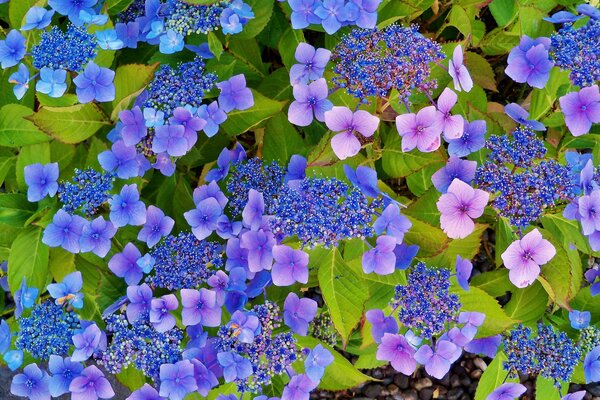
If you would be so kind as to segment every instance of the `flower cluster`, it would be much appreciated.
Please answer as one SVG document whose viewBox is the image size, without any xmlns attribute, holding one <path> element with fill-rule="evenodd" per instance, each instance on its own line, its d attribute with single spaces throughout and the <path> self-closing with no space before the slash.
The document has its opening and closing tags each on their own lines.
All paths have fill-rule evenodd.
<svg viewBox="0 0 600 400">
<path fill-rule="evenodd" d="M 439 62 L 444 59 L 444 55 L 441 51 L 440 45 L 426 38 L 419 33 L 417 26 L 403 27 L 397 24 L 392 24 L 380 30 L 376 29 L 356 29 L 344 37 L 332 52 L 332 60 L 335 64 L 334 71 L 337 75 L 332 79 L 336 85 L 362 101 L 366 102 L 368 97 L 375 96 L 383 98 L 390 98 L 392 88 L 397 91 L 401 103 L 407 102 L 411 94 L 415 89 L 421 92 L 430 94 L 437 84 L 435 80 L 430 79 L 430 64 Z"/>
<path fill-rule="evenodd" d="M 72 182 L 63 182 L 58 185 L 58 195 L 59 199 L 63 205 L 63 210 L 71 214 L 79 211 L 88 216 L 94 215 L 103 204 L 107 202 L 110 197 L 110 192 L 113 187 L 114 176 L 110 173 L 101 173 L 91 168 L 83 170 L 75 169 Z"/>
<path fill-rule="evenodd" d="M 556 385 L 560 381 L 568 381 L 581 356 L 581 351 L 564 332 L 556 332 L 551 325 L 540 324 L 538 326 L 537 335 L 532 337 L 532 332 L 531 328 L 520 325 L 504 335 L 503 340 L 504 350 L 508 358 L 504 363 L 504 369 L 513 375 L 518 373 L 540 375 L 546 378 L 554 380 Z"/>
<path fill-rule="evenodd" d="M 224 34 L 233 34 L 240 33 L 249 20 L 254 18 L 254 14 L 250 6 L 239 0 L 222 0 L 209 5 L 196 5 L 187 3 L 181 0 L 168 0 L 168 6 L 164 21 L 164 25 L 167 31 L 170 29 L 183 35 L 188 36 L 194 33 L 206 33 L 221 28 Z"/>
</svg>

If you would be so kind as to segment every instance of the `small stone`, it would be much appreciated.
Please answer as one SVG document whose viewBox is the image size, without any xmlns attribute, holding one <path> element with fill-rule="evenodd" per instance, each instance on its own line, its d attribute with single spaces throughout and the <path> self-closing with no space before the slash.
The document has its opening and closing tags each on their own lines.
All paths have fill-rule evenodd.
<svg viewBox="0 0 600 400">
<path fill-rule="evenodd" d="M 407 389 L 409 386 L 409 377 L 403 374 L 397 374 L 394 378 L 394 382 L 399 388 L 403 389 Z"/>
<path fill-rule="evenodd" d="M 422 400 L 429 400 L 433 399 L 433 395 L 434 389 L 432 388 L 425 388 L 421 390 L 419 394 L 419 399 Z"/>
<path fill-rule="evenodd" d="M 600 385 L 594 384 L 590 385 L 587 385 L 586 388 L 587 391 L 592 394 L 592 396 L 596 397 L 600 397 Z"/>
<path fill-rule="evenodd" d="M 415 383 L 414 388 L 418 391 L 420 391 L 426 388 L 428 388 L 432 386 L 432 382 L 431 379 L 427 378 L 424 378 L 420 379 Z"/>
<path fill-rule="evenodd" d="M 461 386 L 468 387 L 471 383 L 471 379 L 467 376 L 464 376 L 460 381 Z"/>
<path fill-rule="evenodd" d="M 393 395 L 397 393 L 399 393 L 400 390 L 399 387 L 394 384 L 390 384 L 387 388 L 389 395 Z"/>
<path fill-rule="evenodd" d="M 381 393 L 384 388 L 382 385 L 376 384 L 371 384 L 373 385 L 369 385 L 363 389 L 363 393 L 366 397 L 371 398 L 376 398 L 381 395 Z"/>
<path fill-rule="evenodd" d="M 376 379 L 382 379 L 383 377 L 383 372 L 379 369 L 375 369 L 372 374 L 372 376 Z"/>
<path fill-rule="evenodd" d="M 460 379 L 458 375 L 455 375 L 453 374 L 450 379 L 450 386 L 453 388 L 460 386 Z"/>
<path fill-rule="evenodd" d="M 480 378 L 482 374 L 482 370 L 478 369 L 476 369 L 472 371 L 469 376 L 470 376 L 471 379 L 475 379 L 476 380 L 480 379 Z"/>
<path fill-rule="evenodd" d="M 458 400 L 462 396 L 464 392 L 462 388 L 454 388 L 449 391 L 447 397 L 448 400 Z"/>
<path fill-rule="evenodd" d="M 417 392 L 413 389 L 409 389 L 404 391 L 399 394 L 393 396 L 395 400 L 418 400 L 418 396 Z"/>
<path fill-rule="evenodd" d="M 478 357 L 473 361 L 473 362 L 475 366 L 483 371 L 485 371 L 487 367 L 487 366 L 486 362 L 482 359 Z"/>
</svg>

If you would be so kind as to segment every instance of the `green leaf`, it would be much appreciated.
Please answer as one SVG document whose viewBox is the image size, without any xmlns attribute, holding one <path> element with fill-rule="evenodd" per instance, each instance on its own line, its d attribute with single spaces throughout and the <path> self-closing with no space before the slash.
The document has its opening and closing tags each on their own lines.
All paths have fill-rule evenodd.
<svg viewBox="0 0 600 400">
<path fill-rule="evenodd" d="M 288 27 L 282 35 L 279 41 L 278 48 L 279 52 L 281 55 L 283 63 L 289 71 L 292 65 L 296 63 L 295 55 L 295 51 L 299 43 L 306 41 L 302 30 L 298 30 Z"/>
<path fill-rule="evenodd" d="M 208 44 L 209 50 L 213 53 L 217 60 L 220 60 L 221 55 L 223 52 L 223 46 L 217 35 L 213 32 L 208 32 L 207 37 L 208 35 Z"/>
<path fill-rule="evenodd" d="M 449 15 L 449 19 L 448 24 L 457 28 L 466 38 L 471 32 L 471 19 L 464 8 L 458 5 L 454 5 L 451 10 Z"/>
<path fill-rule="evenodd" d="M 471 280 L 469 284 L 483 290 L 493 297 L 497 297 L 505 295 L 507 292 L 511 291 L 515 288 L 508 278 L 508 270 L 505 268 L 501 268 L 496 270 L 485 272 L 475 276 Z"/>
<path fill-rule="evenodd" d="M 8 281 L 12 293 L 15 293 L 20 287 L 23 278 L 26 278 L 27 285 L 30 287 L 37 287 L 41 293 L 44 289 L 48 279 L 49 273 L 49 250 L 47 246 L 42 243 L 43 229 L 38 227 L 29 227 L 24 230 L 17 236 L 12 244 L 8 262 Z"/>
<path fill-rule="evenodd" d="M 33 122 L 38 128 L 53 138 L 65 143 L 73 144 L 82 142 L 95 134 L 100 128 L 110 125 L 110 122 L 102 110 L 96 105 L 92 103 L 63 107 L 42 107 L 35 114 L 26 118 Z"/>
<path fill-rule="evenodd" d="M 115 375 L 117 379 L 120 383 L 124 385 L 128 388 L 133 391 L 138 389 L 142 387 L 146 381 L 143 372 L 137 369 L 133 366 L 129 366 L 129 367 L 123 370 L 119 373 Z"/>
<path fill-rule="evenodd" d="M 418 257 L 431 257 L 442 253 L 448 246 L 449 240 L 446 234 L 440 229 L 412 217 L 409 218 L 412 224 L 411 228 L 405 235 L 405 243 L 410 245 L 417 244 L 420 248 Z"/>
<path fill-rule="evenodd" d="M 503 217 L 499 217 L 496 224 L 496 230 L 495 228 L 496 238 L 495 257 L 496 265 L 499 266 L 503 264 L 501 256 L 508 247 L 515 239 L 513 231 L 511 226 L 507 218 Z"/>
<path fill-rule="evenodd" d="M 489 6 L 489 10 L 499 26 L 502 27 L 508 25 L 511 21 L 516 12 L 515 5 L 515 0 L 493 0 Z"/>
<path fill-rule="evenodd" d="M 510 318 L 524 322 L 536 321 L 541 318 L 545 311 L 548 303 L 548 295 L 541 284 L 542 283 L 536 281 L 531 285 L 523 289 L 515 288 L 512 289 L 512 295 L 510 300 L 504 307 L 506 313 Z"/>
<path fill-rule="evenodd" d="M 355 387 L 365 382 L 374 380 L 372 378 L 362 373 L 345 358 L 330 346 L 312 337 L 306 336 L 296 336 L 299 347 L 306 347 L 313 348 L 320 344 L 332 353 L 334 359 L 333 363 L 326 367 L 324 375 L 319 385 L 319 389 L 335 391 L 343 390 Z"/>
<path fill-rule="evenodd" d="M 254 73 L 263 78 L 267 75 L 267 69 L 265 65 L 262 61 L 261 52 L 256 40 L 242 40 L 238 37 L 231 40 L 226 50 L 231 55 Z M 250 80 L 250 76 L 246 78 Z"/>
<path fill-rule="evenodd" d="M 421 196 L 417 198 L 414 202 L 410 203 L 407 208 L 403 209 L 402 213 L 421 220 L 439 228 L 440 226 L 440 214 L 436 204 L 441 194 L 434 188 L 431 188 Z"/>
<path fill-rule="evenodd" d="M 431 178 L 434 173 L 444 166 L 445 166 L 445 162 L 435 162 L 408 176 L 406 179 L 407 184 L 411 192 L 417 196 L 423 195 L 428 189 L 432 187 L 433 183 Z"/>
<path fill-rule="evenodd" d="M 322 293 L 329 310 L 335 328 L 341 336 L 343 342 L 346 343 L 352 330 L 356 327 L 362 316 L 365 302 L 368 298 L 368 289 L 361 275 L 357 274 L 347 266 L 337 248 L 327 249 L 319 248 L 311 253 L 310 265 L 318 266 L 318 278 Z"/>
<path fill-rule="evenodd" d="M 17 193 L 2 193 L 0 196 L 0 223 L 1 223 L 15 227 L 23 227 L 28 219 L 33 215 L 36 209 L 35 204 L 28 202 L 25 195 Z"/>
<path fill-rule="evenodd" d="M 562 243 L 563 247 L 568 248 L 572 243 L 576 246 L 578 250 L 588 254 L 592 253 L 588 240 L 583 235 L 578 221 L 565 219 L 561 214 L 546 214 L 540 218 L 541 222 L 545 229 L 551 232 L 554 237 L 562 239 Z"/>
<path fill-rule="evenodd" d="M 440 254 L 435 257 L 428 259 L 427 262 L 438 267 L 444 267 L 453 270 L 455 265 L 457 256 L 460 255 L 462 258 L 471 260 L 478 254 L 482 239 L 483 234 L 489 225 L 480 224 L 476 224 L 474 231 L 469 235 L 462 239 L 455 239 L 450 241 L 446 249 Z"/>
<path fill-rule="evenodd" d="M 71 273 L 76 271 L 75 264 L 75 254 L 69 252 L 59 247 L 55 248 L 50 248 L 49 253 L 49 269 L 53 279 L 57 282 L 61 282 L 65 276 Z"/>
<path fill-rule="evenodd" d="M 501 55 L 506 54 L 514 47 L 519 44 L 520 39 L 520 35 L 516 33 L 505 32 L 502 28 L 496 28 L 487 34 L 483 39 L 480 45 L 485 55 Z"/>
<path fill-rule="evenodd" d="M 382 166 L 386 174 L 394 178 L 404 177 L 408 176 L 412 173 L 418 171 L 428 165 L 438 162 L 446 162 L 440 152 L 425 153 L 415 150 L 406 153 L 401 150 L 401 141 L 400 137 L 394 129 L 389 135 L 384 147 L 382 157 Z"/>
<path fill-rule="evenodd" d="M 477 387 L 475 395 L 475 400 L 486 400 L 489 394 L 504 382 L 517 382 L 517 379 L 511 378 L 506 379 L 508 373 L 503 367 L 503 363 L 507 360 L 507 356 L 502 352 L 498 352 L 496 356 L 483 373 Z"/>
<path fill-rule="evenodd" d="M 590 290 L 589 286 L 581 289 L 575 297 L 570 303 L 570 305 L 573 309 L 581 311 L 589 311 L 592 315 L 592 320 L 595 321 L 600 320 L 600 296 L 592 296 Z"/>
<path fill-rule="evenodd" d="M 272 160 L 276 160 L 285 165 L 293 154 L 298 154 L 305 149 L 303 139 L 294 126 L 289 122 L 285 113 L 278 113 L 268 121 L 265 130 L 263 148 L 263 158 L 268 161 Z"/>
<path fill-rule="evenodd" d="M 473 52 L 466 52 L 466 63 L 475 83 L 485 89 L 497 91 L 495 75 L 489 62 L 485 58 L 478 54 Z"/>
<path fill-rule="evenodd" d="M 0 145 L 10 147 L 15 147 L 46 142 L 52 139 L 42 132 L 30 121 L 24 118 L 30 116 L 34 113 L 30 108 L 16 104 L 8 104 L 0 108 Z"/>
<path fill-rule="evenodd" d="M 111 120 L 115 121 L 118 117 L 118 113 L 123 110 L 128 109 L 135 98 L 144 90 L 146 86 L 152 79 L 159 64 L 147 65 L 132 64 L 121 66 L 117 68 L 114 81 L 116 90 L 115 97 L 111 104 L 112 108 L 111 116 Z"/>
<path fill-rule="evenodd" d="M 115 15 L 125 10 L 133 1 L 134 0 L 106 0 L 105 5 L 107 9 L 109 15 Z"/>
<path fill-rule="evenodd" d="M 253 89 L 252 91 L 254 98 L 254 106 L 245 110 L 234 110 L 228 113 L 228 118 L 221 126 L 222 128 L 228 135 L 233 136 L 240 134 L 249 130 L 272 116 L 283 109 L 283 103 L 269 99 Z"/>
<path fill-rule="evenodd" d="M 16 178 L 18 187 L 24 192 L 28 189 L 24 178 L 24 168 L 28 165 L 36 163 L 45 164 L 51 162 L 51 149 L 49 143 L 41 143 L 33 145 L 23 146 L 17 158 L 16 169 Z"/>
<path fill-rule="evenodd" d="M 40 6 L 42 7 L 46 5 L 46 0 L 19 0 L 17 1 L 10 1 L 8 5 L 9 9 L 9 18 L 10 24 L 13 29 L 20 29 L 24 21 L 25 16 L 27 12 L 31 7 L 36 6 Z"/>
<path fill-rule="evenodd" d="M 478 287 L 471 286 L 469 291 L 465 291 L 456 285 L 452 287 L 451 291 L 459 295 L 462 306 L 461 311 L 474 311 L 484 313 L 486 317 L 483 324 L 478 331 L 477 337 L 489 337 L 501 333 L 518 322 L 508 316 L 499 304 L 497 300 Z"/>
<path fill-rule="evenodd" d="M 554 380 L 550 380 L 539 375 L 536 380 L 536 400 L 560 400 L 561 396 L 559 390 L 554 385 Z"/>
</svg>

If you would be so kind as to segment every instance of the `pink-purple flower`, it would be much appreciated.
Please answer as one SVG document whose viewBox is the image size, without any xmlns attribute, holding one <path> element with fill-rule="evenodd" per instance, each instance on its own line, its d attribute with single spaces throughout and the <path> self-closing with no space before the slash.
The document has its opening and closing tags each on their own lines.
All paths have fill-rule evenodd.
<svg viewBox="0 0 600 400">
<path fill-rule="evenodd" d="M 563 96 L 559 100 L 560 106 L 565 118 L 565 122 L 573 136 L 579 136 L 588 133 L 593 123 L 600 123 L 600 91 L 598 85 L 592 86 L 583 88 L 578 92 L 569 93 Z"/>
<path fill-rule="evenodd" d="M 450 75 L 453 79 L 455 90 L 459 91 L 463 90 L 468 93 L 473 87 L 473 82 L 468 70 L 464 64 L 464 60 L 463 51 L 461 45 L 457 45 L 453 52 L 453 56 L 449 63 L 448 71 Z"/>
<path fill-rule="evenodd" d="M 70 384 L 69 389 L 71 392 L 71 400 L 86 400 L 109 399 L 114 397 L 115 393 L 107 378 L 104 375 L 100 369 L 93 365 L 90 365 L 83 370 L 80 375 L 74 379 Z"/>
<path fill-rule="evenodd" d="M 182 323 L 186 326 L 201 324 L 204 326 L 213 327 L 219 326 L 221 319 L 221 307 L 216 302 L 216 292 L 203 288 L 199 290 L 193 289 L 181 289 L 181 300 L 183 308 L 182 313 Z"/>
<path fill-rule="evenodd" d="M 300 299 L 296 293 L 292 292 L 288 294 L 288 295 L 284 303 L 284 323 L 294 332 L 302 336 L 306 336 L 308 332 L 308 324 L 315 318 L 317 311 L 317 304 L 314 300 L 307 298 Z"/>
<path fill-rule="evenodd" d="M 393 273 L 395 270 L 396 257 L 394 251 L 397 242 L 395 237 L 387 235 L 382 235 L 377 238 L 375 247 L 365 252 L 362 258 L 362 265 L 363 271 L 367 274 L 374 272 L 379 275 L 387 275 Z"/>
<path fill-rule="evenodd" d="M 549 57 L 548 48 L 545 41 L 540 43 L 532 42 L 530 38 L 522 37 L 520 45 L 512 50 L 508 58 L 508 65 L 505 71 L 507 75 L 517 82 L 522 83 L 527 82 L 530 86 L 541 89 L 545 86 L 549 78 L 550 71 L 554 64 Z"/>
<path fill-rule="evenodd" d="M 379 124 L 379 119 L 366 111 L 360 110 L 353 112 L 347 107 L 334 107 L 330 110 L 325 112 L 324 116 L 327 127 L 334 132 L 339 132 L 331 140 L 331 145 L 334 152 L 341 160 L 354 156 L 361 150 L 361 142 L 356 136 L 355 131 L 365 137 L 371 137 L 375 132 Z"/>
<path fill-rule="evenodd" d="M 462 349 L 455 344 L 447 340 L 439 340 L 435 345 L 435 351 L 430 345 L 422 345 L 414 355 L 415 360 L 419 363 L 425 366 L 425 369 L 428 374 L 438 379 L 442 379 L 449 371 L 452 363 L 458 359 L 462 353 Z"/>
<path fill-rule="evenodd" d="M 406 375 L 411 375 L 416 369 L 417 363 L 414 357 L 415 351 L 403 335 L 400 334 L 384 333 L 377 350 L 376 357 L 378 360 L 385 361 L 389 361 L 395 370 Z"/>
<path fill-rule="evenodd" d="M 473 232 L 475 226 L 473 219 L 482 215 L 489 198 L 489 194 L 482 190 L 473 188 L 469 185 L 455 178 L 450 185 L 447 193 L 442 195 L 437 203 L 437 207 L 441 214 L 440 221 L 441 227 L 449 237 L 455 239 L 464 238 Z"/>
<path fill-rule="evenodd" d="M 509 278 L 515 286 L 522 288 L 532 284 L 540 273 L 540 266 L 550 261 L 556 253 L 556 249 L 549 241 L 544 239 L 538 230 L 534 229 L 521 239 L 511 243 L 501 256 L 505 266 L 509 271 Z"/>
<path fill-rule="evenodd" d="M 329 61 L 332 52 L 324 48 L 320 48 L 316 49 L 311 45 L 307 43 L 299 43 L 295 51 L 295 58 L 298 63 L 293 65 L 290 69 L 290 83 L 294 85 L 299 83 L 303 84 L 307 84 L 322 77 L 326 66 Z"/>
<path fill-rule="evenodd" d="M 451 89 L 445 88 L 438 98 L 437 101 L 437 117 L 439 118 L 443 135 L 446 140 L 456 139 L 462 136 L 463 130 L 464 129 L 463 118 L 461 115 L 452 115 L 451 111 L 457 101 L 458 97 Z"/>
<path fill-rule="evenodd" d="M 517 383 L 504 383 L 497 388 L 491 393 L 488 396 L 486 400 L 514 400 L 520 397 L 527 389 L 524 385 Z"/>
<path fill-rule="evenodd" d="M 434 106 L 423 107 L 417 114 L 412 113 L 400 115 L 396 117 L 396 125 L 398 132 L 402 138 L 402 151 L 407 152 L 415 148 L 422 152 L 431 152 L 437 150 L 440 145 L 440 135 L 442 131 L 442 126 L 437 114 L 438 112 Z"/>
<path fill-rule="evenodd" d="M 308 270 L 309 255 L 301 250 L 297 250 L 285 245 L 274 245 L 272 251 L 274 262 L 271 273 L 274 286 L 289 286 L 297 282 L 305 284 L 308 282 L 309 271 Z"/>
<path fill-rule="evenodd" d="M 291 103 L 288 112 L 288 119 L 292 124 L 300 126 L 307 126 L 311 124 L 314 118 L 321 122 L 325 120 L 324 113 L 332 108 L 333 104 L 327 99 L 328 95 L 328 90 L 326 81 L 323 77 L 307 85 L 301 84 L 294 85 L 293 90 L 295 101 Z"/>
</svg>

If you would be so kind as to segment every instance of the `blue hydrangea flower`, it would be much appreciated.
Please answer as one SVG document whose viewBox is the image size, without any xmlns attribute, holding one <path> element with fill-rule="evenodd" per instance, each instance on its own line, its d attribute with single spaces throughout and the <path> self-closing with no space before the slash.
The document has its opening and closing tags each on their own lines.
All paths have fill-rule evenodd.
<svg viewBox="0 0 600 400">
<path fill-rule="evenodd" d="M 41 93 L 47 94 L 51 97 L 58 98 L 62 96 L 65 92 L 67 88 L 66 80 L 67 74 L 66 70 L 60 69 L 53 70 L 50 68 L 45 67 L 40 70 L 40 79 L 36 84 L 36 90 Z"/>
<path fill-rule="evenodd" d="M 291 292 L 288 295 L 284 303 L 284 322 L 295 333 L 302 336 L 306 336 L 308 332 L 308 324 L 315 318 L 317 310 L 317 304 L 314 300 L 307 298 L 300 299 L 295 293 Z"/>
<path fill-rule="evenodd" d="M 49 359 L 49 370 L 52 375 L 49 384 L 49 388 L 51 396 L 56 397 L 69 393 L 69 387 L 72 380 L 80 375 L 84 368 L 82 364 L 78 362 L 73 362 L 70 357 L 63 358 L 56 355 L 51 355 Z"/>
<path fill-rule="evenodd" d="M 117 276 L 123 278 L 128 285 L 136 285 L 143 277 L 143 269 L 138 265 L 137 261 L 141 258 L 141 253 L 133 243 L 127 243 L 121 253 L 116 253 L 108 263 L 109 269 Z"/>
<path fill-rule="evenodd" d="M 29 364 L 24 369 L 22 374 L 19 374 L 13 377 L 10 389 L 11 393 L 14 395 L 31 399 L 49 399 L 50 397 L 49 384 L 50 378 L 47 372 L 42 370 L 35 364 Z"/>
<path fill-rule="evenodd" d="M 158 208 L 152 205 L 148 207 L 146 215 L 146 223 L 140 231 L 137 238 L 145 242 L 150 247 L 155 246 L 163 236 L 167 236 L 172 230 L 174 225 L 174 221 L 171 217 L 165 216 L 164 212 Z"/>
<path fill-rule="evenodd" d="M 246 85 L 246 80 L 244 74 L 239 74 L 231 77 L 229 80 L 217 83 L 217 87 L 221 90 L 218 98 L 218 102 L 222 110 L 227 113 L 235 109 L 240 110 L 246 110 L 254 105 L 254 100 L 252 92 Z"/>
<path fill-rule="evenodd" d="M 28 68 L 22 63 L 18 65 L 18 70 L 12 73 L 9 78 L 9 83 L 14 84 L 13 91 L 14 94 L 17 99 L 20 100 L 24 97 L 29 88 L 30 74 Z"/>
<path fill-rule="evenodd" d="M 83 306 L 83 295 L 81 292 L 83 285 L 82 272 L 76 271 L 64 277 L 61 283 L 49 284 L 47 287 L 49 294 L 55 299 L 55 303 L 62 306 L 66 303 L 77 309 L 81 309 Z"/>
<path fill-rule="evenodd" d="M 25 181 L 28 186 L 27 196 L 29 202 L 36 202 L 42 200 L 45 196 L 53 197 L 58 190 L 58 185 L 57 181 L 59 176 L 59 168 L 58 163 L 51 163 L 43 165 L 38 163 L 29 165 L 24 168 L 24 175 Z"/>
<path fill-rule="evenodd" d="M 54 14 L 54 10 L 48 10 L 42 7 L 31 7 L 25 16 L 25 23 L 21 28 L 22 31 L 30 30 L 35 29 L 43 29 L 47 27 L 51 22 L 52 18 Z"/>
<path fill-rule="evenodd" d="M 172 54 L 183 50 L 184 46 L 184 39 L 182 35 L 174 30 L 168 29 L 165 34 L 160 36 L 160 40 L 159 51 L 164 54 Z"/>
<path fill-rule="evenodd" d="M 79 242 L 83 228 L 87 222 L 85 219 L 77 215 L 72 215 L 61 209 L 56 212 L 53 218 L 53 221 L 45 228 L 42 240 L 43 243 L 51 247 L 60 247 L 72 253 L 78 253 L 80 250 L 80 246 Z"/>
<path fill-rule="evenodd" d="M 119 195 L 115 195 L 108 201 L 111 206 L 110 219 L 117 227 L 121 227 L 127 225 L 139 226 L 144 224 L 146 220 L 146 208 L 144 203 L 140 200 L 140 196 L 137 188 L 137 184 L 132 184 L 128 185 L 124 185 Z"/>
<path fill-rule="evenodd" d="M 102 258 L 107 255 L 111 247 L 111 240 L 118 230 L 110 221 L 106 221 L 101 215 L 95 219 L 91 221 L 83 227 L 80 240 L 80 248 L 81 252 L 86 252 L 90 251 Z"/>
<path fill-rule="evenodd" d="M 8 34 L 4 40 L 0 40 L 0 64 L 3 70 L 4 69 L 17 65 L 23 58 L 26 52 L 26 38 L 18 31 L 13 29 Z"/>
<path fill-rule="evenodd" d="M 21 366 L 23 362 L 24 354 L 22 350 L 11 350 L 3 354 L 3 359 L 7 365 L 7 366 L 11 371 L 15 371 L 17 369 Z"/>
<path fill-rule="evenodd" d="M 115 72 L 107 68 L 100 67 L 93 62 L 90 62 L 86 67 L 83 73 L 80 74 L 72 80 L 77 85 L 76 92 L 78 99 L 81 103 L 88 103 L 94 100 L 101 102 L 107 102 L 115 99 L 115 89 L 114 82 Z"/>
<path fill-rule="evenodd" d="M 189 393 L 198 389 L 198 388 L 194 374 L 194 365 L 188 360 L 183 360 L 173 364 L 163 364 L 160 368 L 160 396 L 167 397 L 173 400 L 182 400 Z"/>
<path fill-rule="evenodd" d="M 98 0 L 49 0 L 48 2 L 49 6 L 56 10 L 60 14 L 68 16 L 69 20 L 75 24 L 80 25 L 82 21 L 80 19 L 80 12 L 83 10 L 90 14 L 96 14 L 91 7 L 95 6 Z"/>
<path fill-rule="evenodd" d="M 314 382 L 320 381 L 324 373 L 326 367 L 334 362 L 334 357 L 329 350 L 325 349 L 320 343 L 312 349 L 307 357 L 304 362 L 306 375 Z"/>
<path fill-rule="evenodd" d="M 223 369 L 224 378 L 226 382 L 231 382 L 249 377 L 253 372 L 252 366 L 249 360 L 234 352 L 221 352 L 217 354 L 219 363 Z"/>
<path fill-rule="evenodd" d="M 139 40 L 140 30 L 140 25 L 137 21 L 132 21 L 127 23 L 119 23 L 115 24 L 115 28 L 118 39 L 123 42 L 124 47 L 129 48 L 136 48 Z"/>
<path fill-rule="evenodd" d="M 140 173 L 140 167 L 138 161 L 138 155 L 135 146 L 128 146 L 121 140 L 116 142 L 112 145 L 111 150 L 104 151 L 98 155 L 98 160 L 103 169 L 106 171 L 114 173 L 121 179 L 126 179 L 138 176 Z"/>
<path fill-rule="evenodd" d="M 95 399 L 99 398 L 104 399 L 109 399 L 114 397 L 115 393 L 111 385 L 100 369 L 99 369 L 94 365 L 90 365 L 83 370 L 79 376 L 73 379 L 69 386 L 73 398 L 82 399 Z"/>
<path fill-rule="evenodd" d="M 572 328 L 579 330 L 586 328 L 589 326 L 591 318 L 591 314 L 589 311 L 585 311 L 571 310 L 569 313 L 569 318 Z"/>
<path fill-rule="evenodd" d="M 118 50 L 123 48 L 124 44 L 122 40 L 118 38 L 117 33 L 115 29 L 106 29 L 108 30 L 96 31 L 96 35 L 97 41 L 99 47 L 105 50 Z"/>
<path fill-rule="evenodd" d="M 219 129 L 219 125 L 223 123 L 227 118 L 226 112 L 221 109 L 217 101 L 214 101 L 207 105 L 205 103 L 199 107 L 196 115 L 200 118 L 204 119 L 206 123 L 203 130 L 208 137 L 212 137 L 217 133 Z"/>
</svg>

